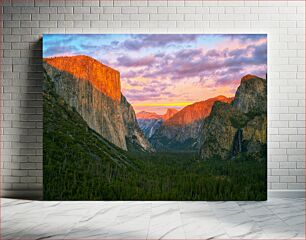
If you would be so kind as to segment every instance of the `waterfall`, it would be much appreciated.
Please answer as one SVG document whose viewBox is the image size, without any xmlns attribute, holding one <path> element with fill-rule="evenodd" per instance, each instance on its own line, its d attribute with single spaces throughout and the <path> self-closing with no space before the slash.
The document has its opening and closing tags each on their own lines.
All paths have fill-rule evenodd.
<svg viewBox="0 0 306 240">
<path fill-rule="evenodd" d="M 231 156 L 232 157 L 236 156 L 238 153 L 242 152 L 242 143 L 243 131 L 242 129 L 238 129 L 235 134 L 233 144 Z"/>
</svg>

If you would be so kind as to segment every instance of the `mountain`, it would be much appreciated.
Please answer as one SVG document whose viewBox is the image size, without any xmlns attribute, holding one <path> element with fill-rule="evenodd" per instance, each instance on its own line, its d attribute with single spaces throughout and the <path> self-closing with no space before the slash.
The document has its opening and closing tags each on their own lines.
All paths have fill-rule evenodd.
<svg viewBox="0 0 306 240">
<path fill-rule="evenodd" d="M 136 115 L 137 119 L 162 119 L 162 116 L 154 112 L 150 112 L 143 111 L 139 112 Z"/>
<path fill-rule="evenodd" d="M 143 119 L 139 118 L 141 119 L 137 119 L 139 126 L 146 138 L 149 139 L 153 136 L 155 132 L 159 129 L 163 122 L 163 120 L 161 119 L 157 119 L 153 118 L 149 119 Z"/>
<path fill-rule="evenodd" d="M 178 110 L 173 108 L 168 108 L 165 114 L 161 115 L 158 114 L 154 112 L 150 112 L 142 111 L 136 114 L 137 119 L 161 119 L 165 121 L 172 117 L 174 115 L 178 112 Z"/>
<path fill-rule="evenodd" d="M 48 77 L 45 81 L 43 97 L 43 121 L 44 125 L 43 140 L 44 195 L 44 199 L 61 200 L 100 200 L 102 195 L 104 199 L 113 199 L 112 193 L 113 189 L 110 183 L 118 179 L 121 173 L 132 172 L 135 167 L 135 163 L 127 154 L 127 152 L 108 141 L 89 127 L 80 114 L 71 107 L 55 92 L 54 85 Z"/>
<path fill-rule="evenodd" d="M 163 123 L 160 127 L 149 140 L 153 146 L 155 148 L 160 151 L 192 151 L 197 150 L 198 146 L 198 138 L 202 128 L 203 121 L 210 113 L 212 107 L 215 102 L 219 101 L 228 103 L 232 101 L 232 98 L 228 98 L 224 96 L 216 96 L 218 97 L 211 98 L 204 101 L 194 103 L 185 107 Z"/>
<path fill-rule="evenodd" d="M 127 149 L 132 150 L 141 150 L 143 149 L 149 151 L 153 151 L 153 149 L 141 130 L 137 121 L 135 112 L 132 106 L 126 99 L 122 94 L 121 103 L 121 111 L 125 128 L 125 137 L 127 145 Z"/>
<path fill-rule="evenodd" d="M 228 159 L 236 157 L 242 154 L 247 154 L 247 155 L 257 159 L 262 159 L 266 157 L 267 129 L 267 80 L 253 75 L 246 75 L 241 79 L 241 83 L 236 92 L 234 99 L 231 103 L 226 103 L 216 102 L 213 106 L 210 116 L 205 119 L 202 128 L 200 136 L 200 157 L 205 160 L 213 158 L 222 159 Z"/>
<path fill-rule="evenodd" d="M 80 56 L 62 57 L 45 58 L 43 62 L 54 68 L 59 72 L 65 73 L 65 76 L 69 75 L 74 78 L 78 81 L 87 81 L 92 86 L 99 91 L 113 100 L 120 102 L 121 98 L 121 90 L 120 73 L 117 71 L 109 67 L 90 57 L 83 55 L 78 55 Z M 47 72 L 52 74 L 51 71 Z"/>
<path fill-rule="evenodd" d="M 136 114 L 137 120 L 140 127 L 146 138 L 148 139 L 157 131 L 164 121 L 168 120 L 170 118 L 175 114 L 179 111 L 178 110 L 170 108 L 168 109 L 167 109 L 166 113 L 162 115 L 156 114 L 158 113 L 142 111 Z"/>
<path fill-rule="evenodd" d="M 246 113 L 254 111 L 262 112 L 266 112 L 267 104 L 267 84 L 266 80 L 256 77 L 258 76 L 252 75 L 246 75 L 241 79 L 241 83 L 238 89 L 237 90 L 236 95 L 233 101 L 233 106 L 237 109 L 244 113 Z"/>
<path fill-rule="evenodd" d="M 171 108 L 167 109 L 167 111 L 163 116 L 162 114 L 162 118 L 165 122 L 166 121 L 171 118 L 177 113 L 180 112 L 176 109 Z"/>
<path fill-rule="evenodd" d="M 155 200 L 163 201 L 194 200 L 266 200 L 266 162 L 245 161 L 242 166 L 241 162 L 233 161 L 225 166 L 216 162 L 195 161 L 194 153 L 156 153 L 140 152 L 134 153 L 125 151 L 108 141 L 90 128 L 79 113 L 71 107 L 53 90 L 49 88 L 43 95 L 43 120 L 44 124 L 43 141 L 43 167 L 44 185 L 43 192 L 44 200 L 93 200 L 97 201 L 106 200 L 124 200 L 133 201 L 141 199 L 150 201 Z M 229 172 L 229 176 L 220 176 L 213 174 L 225 171 Z"/>
<path fill-rule="evenodd" d="M 185 107 L 174 116 L 169 119 L 165 122 L 165 125 L 171 126 L 176 125 L 185 125 L 204 118 L 208 116 L 210 113 L 212 106 L 216 101 L 227 102 L 231 102 L 233 98 L 228 98 L 224 96 L 221 95 L 216 97 L 208 99 L 207 100 L 194 103 Z"/>
<path fill-rule="evenodd" d="M 63 57 L 45 58 L 43 62 L 45 77 L 54 90 L 55 93 L 65 102 L 79 113 L 91 129 L 98 133 L 104 138 L 124 150 L 128 150 L 128 146 L 134 148 L 145 150 L 152 150 L 151 146 L 145 138 L 140 129 L 136 120 L 136 116 L 132 107 L 121 93 L 120 80 L 120 73 L 113 69 L 88 56 L 73 56 L 71 57 Z"/>
</svg>

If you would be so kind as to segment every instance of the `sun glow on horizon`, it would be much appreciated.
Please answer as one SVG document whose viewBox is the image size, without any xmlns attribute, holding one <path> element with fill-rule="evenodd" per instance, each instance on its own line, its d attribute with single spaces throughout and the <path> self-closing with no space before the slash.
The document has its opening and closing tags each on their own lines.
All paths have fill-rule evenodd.
<svg viewBox="0 0 306 240">
<path fill-rule="evenodd" d="M 103 64 L 120 72 L 121 92 L 137 111 L 156 111 L 160 113 L 167 111 L 167 108 L 182 108 L 194 103 L 221 95 L 229 97 L 234 95 L 242 77 L 248 74 L 264 77 L 267 72 L 267 34 L 261 34 L 80 34 L 49 34 L 43 36 L 43 57 L 86 55 L 99 61 Z"/>
<path fill-rule="evenodd" d="M 174 103 L 134 103 L 133 106 L 138 107 L 184 107 L 188 105 L 195 103 L 193 102 L 178 102 Z"/>
</svg>

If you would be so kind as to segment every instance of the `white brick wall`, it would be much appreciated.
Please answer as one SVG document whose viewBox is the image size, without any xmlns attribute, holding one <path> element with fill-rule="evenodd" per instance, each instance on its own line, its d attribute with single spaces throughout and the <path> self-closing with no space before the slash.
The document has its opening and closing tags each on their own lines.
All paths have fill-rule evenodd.
<svg viewBox="0 0 306 240">
<path fill-rule="evenodd" d="M 304 1 L 186 1 L 126 0 L 122 1 L 112 0 L 69 0 L 65 1 L 47 0 L 3 0 L 3 42 L 1 51 L 3 55 L 2 76 L 2 99 L 3 107 L 1 112 L 2 150 L 1 166 L 2 172 L 2 196 L 29 196 L 42 193 L 42 111 L 41 34 L 49 33 L 175 33 L 269 33 L 268 63 L 269 67 L 268 92 L 268 127 L 268 181 L 270 190 L 304 190 L 305 186 L 304 170 L 305 166 L 305 23 L 305 10 Z"/>
</svg>

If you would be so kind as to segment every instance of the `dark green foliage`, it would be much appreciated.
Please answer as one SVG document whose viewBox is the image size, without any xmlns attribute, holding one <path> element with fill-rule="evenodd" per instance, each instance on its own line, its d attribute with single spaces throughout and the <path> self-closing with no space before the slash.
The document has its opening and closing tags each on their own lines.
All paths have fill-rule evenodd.
<svg viewBox="0 0 306 240">
<path fill-rule="evenodd" d="M 239 129 L 245 127 L 246 124 L 249 119 L 245 114 L 239 113 L 234 113 L 236 114 L 232 114 L 234 115 L 230 117 L 230 120 L 233 127 Z"/>
<path fill-rule="evenodd" d="M 267 113 L 262 111 L 258 108 L 255 108 L 246 113 L 243 113 L 238 111 L 234 112 L 230 118 L 231 123 L 233 127 L 237 128 L 237 129 L 245 127 L 248 122 L 249 121 L 253 119 L 258 116 L 262 116 L 266 114 Z"/>
<path fill-rule="evenodd" d="M 175 139 L 170 139 L 165 136 L 161 136 L 163 137 L 158 137 L 158 139 L 159 145 L 154 147 L 157 147 L 157 151 L 162 152 L 192 152 L 196 150 L 196 139 L 190 138 L 182 142 L 178 141 Z M 153 143 L 157 140 L 153 138 L 156 136 L 152 135 L 154 136 L 148 140 L 152 143 Z"/>
<path fill-rule="evenodd" d="M 44 95 L 44 198 L 50 200 L 266 200 L 266 160 L 258 161 L 249 156 L 240 154 L 235 160 L 218 161 L 220 159 L 212 159 L 208 161 L 199 161 L 196 153 L 165 153 L 125 152 L 104 139 L 89 128 L 80 115 L 53 92 L 49 80 L 45 78 L 47 88 Z"/>
<path fill-rule="evenodd" d="M 248 119 L 252 119 L 256 117 L 256 116 L 260 116 L 264 114 L 266 114 L 266 112 L 264 112 L 260 109 L 259 108 L 255 108 L 253 109 L 247 113 L 246 112 L 246 117 L 247 115 Z"/>
</svg>

